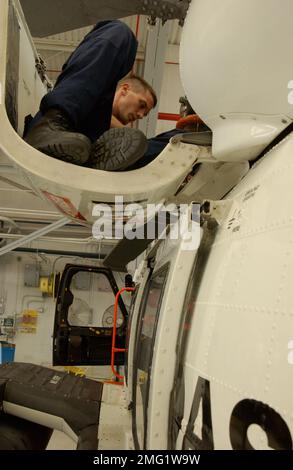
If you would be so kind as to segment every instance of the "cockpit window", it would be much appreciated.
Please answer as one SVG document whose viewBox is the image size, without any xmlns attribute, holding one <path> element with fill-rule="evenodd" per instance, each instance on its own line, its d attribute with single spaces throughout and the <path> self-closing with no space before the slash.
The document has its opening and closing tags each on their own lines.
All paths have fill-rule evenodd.
<svg viewBox="0 0 293 470">
<path fill-rule="evenodd" d="M 152 276 L 146 288 L 146 295 L 140 315 L 140 324 L 135 356 L 136 358 L 134 381 L 135 421 L 136 433 L 136 445 L 141 448 L 145 447 L 145 440 L 147 424 L 147 414 L 149 393 L 150 379 L 152 366 L 153 352 L 157 327 L 168 271 L 168 267 L 165 267 Z"/>
<path fill-rule="evenodd" d="M 129 347 L 130 335 L 133 317 L 134 310 L 137 296 L 140 286 L 141 285 L 137 284 L 134 292 L 131 297 L 131 303 L 129 309 L 129 313 L 127 325 L 126 336 L 126 342 L 125 363 L 125 376 L 126 384 L 128 384 L 128 355 Z"/>
</svg>

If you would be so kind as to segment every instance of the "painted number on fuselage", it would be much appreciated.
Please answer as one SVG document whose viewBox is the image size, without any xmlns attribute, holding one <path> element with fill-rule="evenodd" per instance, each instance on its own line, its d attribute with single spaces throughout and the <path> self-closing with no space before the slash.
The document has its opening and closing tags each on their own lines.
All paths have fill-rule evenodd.
<svg viewBox="0 0 293 470">
<path fill-rule="evenodd" d="M 271 449 L 280 450 L 292 450 L 292 440 L 289 428 L 281 416 L 272 408 L 266 404 L 252 399 L 244 399 L 235 406 L 232 413 L 230 421 L 230 437 L 232 448 L 235 450 L 255 450 L 248 439 L 248 427 L 254 424 L 259 426 L 266 433 L 268 445 Z"/>
<path fill-rule="evenodd" d="M 266 434 L 268 447 L 275 450 L 292 450 L 292 439 L 289 428 L 283 418 L 272 408 L 268 405 L 256 400 L 250 399 L 244 399 L 236 404 L 231 414 L 229 430 L 231 445 L 234 450 L 255 450 L 250 441 L 248 435 L 249 426 L 256 425 Z M 192 449 L 196 450 L 209 449 L 214 449 L 213 425 L 212 423 L 210 381 L 199 377 L 196 388 L 189 420 L 183 442 L 183 450 Z M 199 415 L 200 406 L 202 406 L 202 437 L 197 436 L 194 430 L 196 421 Z"/>
<path fill-rule="evenodd" d="M 210 386 L 209 381 L 199 377 L 194 395 L 192 407 L 183 443 L 183 450 L 193 449 L 202 450 L 213 450 L 214 446 L 212 422 L 211 411 Z M 195 424 L 199 414 L 200 406 L 202 406 L 202 427 L 201 438 L 194 431 Z"/>
</svg>

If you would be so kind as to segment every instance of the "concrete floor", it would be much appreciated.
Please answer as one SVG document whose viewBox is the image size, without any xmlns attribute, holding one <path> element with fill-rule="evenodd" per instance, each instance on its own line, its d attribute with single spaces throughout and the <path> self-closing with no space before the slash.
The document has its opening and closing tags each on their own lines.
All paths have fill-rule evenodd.
<svg viewBox="0 0 293 470">
<path fill-rule="evenodd" d="M 99 450 L 114 450 L 133 449 L 133 445 L 131 427 L 131 413 L 127 408 L 126 393 L 123 387 L 109 384 L 105 384 L 103 391 L 100 416 L 99 431 Z M 76 450 L 76 443 L 68 436 L 65 433 L 55 430 L 47 447 L 47 450 Z"/>
</svg>

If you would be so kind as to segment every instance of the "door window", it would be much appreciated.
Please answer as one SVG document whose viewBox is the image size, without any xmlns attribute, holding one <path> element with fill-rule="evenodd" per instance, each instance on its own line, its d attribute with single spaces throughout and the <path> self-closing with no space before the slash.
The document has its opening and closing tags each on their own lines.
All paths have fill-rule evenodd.
<svg viewBox="0 0 293 470">
<path fill-rule="evenodd" d="M 84 326 L 112 328 L 113 324 L 114 302 L 113 292 L 108 278 L 105 274 L 97 272 L 79 271 L 73 275 L 70 286 L 70 289 L 73 295 L 73 301 L 68 310 L 68 323 L 72 326 Z M 118 308 L 117 327 L 120 327 L 123 323 L 123 316 L 121 310 Z"/>
</svg>

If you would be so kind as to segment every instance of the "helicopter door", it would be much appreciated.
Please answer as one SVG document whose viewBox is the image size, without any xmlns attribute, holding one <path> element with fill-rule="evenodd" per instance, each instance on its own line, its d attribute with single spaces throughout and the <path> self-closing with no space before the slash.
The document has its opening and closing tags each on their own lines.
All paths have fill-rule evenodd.
<svg viewBox="0 0 293 470">
<path fill-rule="evenodd" d="M 112 270 L 105 268 L 67 264 L 59 282 L 56 298 L 56 307 L 53 340 L 53 365 L 109 365 L 111 361 L 111 356 L 113 321 L 113 317 L 115 297 L 119 289 L 115 280 Z M 125 340 L 128 312 L 120 295 L 118 306 L 116 348 L 125 348 Z M 115 356 L 115 365 L 124 365 L 124 352 L 117 352 Z"/>
</svg>

